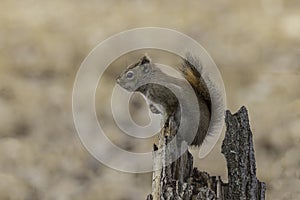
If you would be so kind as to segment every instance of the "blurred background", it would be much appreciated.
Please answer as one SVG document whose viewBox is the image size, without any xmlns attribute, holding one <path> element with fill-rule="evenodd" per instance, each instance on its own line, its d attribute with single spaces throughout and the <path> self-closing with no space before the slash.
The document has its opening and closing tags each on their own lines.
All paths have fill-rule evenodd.
<svg viewBox="0 0 300 200">
<path fill-rule="evenodd" d="M 228 107 L 234 113 L 245 104 L 249 111 L 251 126 L 253 132 L 257 164 L 257 177 L 267 184 L 267 199 L 300 199 L 300 33 L 300 1 L 294 0 L 215 1 L 161 1 L 157 0 L 149 1 L 78 1 L 57 0 L 47 1 L 25 0 L 0 0 L 0 199 L 16 200 L 20 199 L 71 200 L 136 200 L 145 199 L 147 194 L 151 192 L 151 173 L 141 174 L 131 174 L 119 172 L 104 166 L 93 158 L 82 145 L 74 127 L 72 116 L 72 89 L 76 74 L 82 61 L 97 44 L 112 35 L 131 28 L 150 26 L 156 26 L 174 29 L 189 35 L 200 43 L 210 54 L 219 68 L 226 88 Z M 195 166 L 213 175 L 221 175 L 223 180 L 227 180 L 226 163 L 219 150 L 224 133 L 213 151 L 203 160 L 195 159 Z M 133 151 L 149 151 L 146 147 L 118 137 L 118 145 Z M 111 123 L 105 116 L 105 110 L 97 103 L 97 112 L 104 113 L 101 119 L 109 130 Z M 105 80 L 113 80 L 120 70 L 114 67 L 112 73 L 106 73 Z M 107 99 L 109 95 L 102 89 L 97 98 L 97 102 Z M 148 110 L 136 102 L 132 107 Z M 111 81 L 103 81 L 104 87 Z"/>
</svg>

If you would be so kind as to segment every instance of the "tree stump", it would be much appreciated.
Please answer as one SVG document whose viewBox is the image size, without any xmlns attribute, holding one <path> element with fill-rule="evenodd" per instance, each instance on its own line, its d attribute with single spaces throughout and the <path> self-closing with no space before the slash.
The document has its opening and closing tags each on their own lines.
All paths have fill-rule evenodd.
<svg viewBox="0 0 300 200">
<path fill-rule="evenodd" d="M 232 115 L 230 111 L 226 111 L 226 115 L 225 119 L 226 125 L 226 134 L 222 146 L 222 152 L 226 158 L 228 171 L 228 183 L 224 183 L 219 176 L 211 176 L 205 172 L 200 172 L 197 168 L 193 168 L 193 158 L 189 151 L 185 151 L 177 160 L 168 165 L 166 165 L 179 151 L 174 151 L 175 147 L 166 148 L 159 154 L 153 154 L 154 169 L 158 169 L 153 172 L 152 193 L 147 196 L 147 200 L 210 200 L 214 199 L 227 200 L 265 199 L 265 192 L 266 188 L 265 183 L 259 181 L 256 177 L 256 168 L 252 138 L 247 111 L 246 107 L 242 107 L 237 113 Z M 174 125 L 174 118 L 171 117 L 162 130 L 159 139 L 158 145 L 154 145 L 154 151 L 167 146 L 176 134 L 176 129 Z M 176 144 L 180 149 L 180 144 Z"/>
</svg>

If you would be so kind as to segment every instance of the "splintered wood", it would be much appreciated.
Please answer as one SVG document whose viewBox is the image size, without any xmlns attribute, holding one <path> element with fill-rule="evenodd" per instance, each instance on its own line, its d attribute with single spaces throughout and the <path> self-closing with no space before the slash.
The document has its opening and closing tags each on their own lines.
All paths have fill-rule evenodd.
<svg viewBox="0 0 300 200">
<path fill-rule="evenodd" d="M 152 193 L 147 196 L 147 200 L 203 200 L 210 200 L 214 199 L 227 200 L 265 199 L 265 192 L 266 188 L 265 183 L 259 181 L 256 177 L 256 169 L 253 144 L 247 111 L 243 106 L 237 113 L 232 115 L 228 110 L 226 113 L 226 126 L 227 128 L 225 138 L 222 145 L 222 152 L 226 158 L 228 171 L 228 183 L 223 183 L 219 176 L 211 176 L 205 172 L 200 172 L 197 168 L 193 168 L 193 156 L 187 151 L 180 153 L 182 142 L 178 140 L 168 146 L 176 134 L 175 122 L 173 117 L 169 118 L 160 134 L 158 145 L 154 145 L 154 152 L 157 152 L 158 149 L 164 149 L 160 153 L 153 153 L 153 161 L 154 169 L 158 169 L 153 171 Z M 167 164 L 178 155 L 182 154 L 179 158 L 170 164 Z"/>
</svg>

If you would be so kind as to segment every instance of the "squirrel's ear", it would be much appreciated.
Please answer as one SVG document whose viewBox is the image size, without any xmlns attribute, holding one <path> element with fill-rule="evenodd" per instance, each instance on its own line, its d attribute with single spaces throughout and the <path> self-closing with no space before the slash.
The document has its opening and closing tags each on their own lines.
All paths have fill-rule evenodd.
<svg viewBox="0 0 300 200">
<path fill-rule="evenodd" d="M 140 63 L 140 65 L 145 73 L 149 72 L 150 70 L 151 63 L 151 59 L 146 55 L 145 55 L 141 58 Z"/>
<path fill-rule="evenodd" d="M 141 59 L 140 63 L 141 65 L 150 63 L 151 61 L 150 57 L 149 57 L 146 55 L 144 55 Z"/>
<path fill-rule="evenodd" d="M 143 72 L 148 73 L 150 70 L 150 63 L 146 63 L 142 65 L 141 66 L 143 70 Z"/>
</svg>

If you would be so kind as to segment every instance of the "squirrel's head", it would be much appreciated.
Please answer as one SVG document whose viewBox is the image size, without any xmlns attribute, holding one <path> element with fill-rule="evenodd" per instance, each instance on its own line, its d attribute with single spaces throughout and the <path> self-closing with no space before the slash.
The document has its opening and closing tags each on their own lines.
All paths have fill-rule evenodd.
<svg viewBox="0 0 300 200">
<path fill-rule="evenodd" d="M 140 86 L 145 85 L 142 83 L 147 83 L 148 80 L 150 80 L 151 76 L 150 76 L 153 65 L 150 58 L 149 57 L 145 55 L 139 61 L 139 62 L 132 64 L 125 69 L 121 74 L 121 75 L 117 77 L 116 82 L 122 87 L 128 91 L 132 92 L 137 90 Z"/>
</svg>

